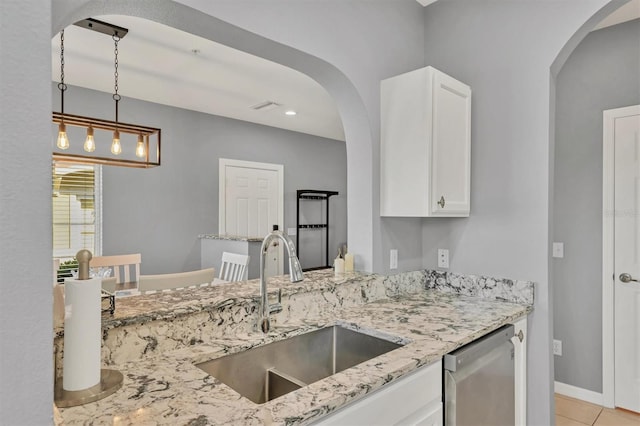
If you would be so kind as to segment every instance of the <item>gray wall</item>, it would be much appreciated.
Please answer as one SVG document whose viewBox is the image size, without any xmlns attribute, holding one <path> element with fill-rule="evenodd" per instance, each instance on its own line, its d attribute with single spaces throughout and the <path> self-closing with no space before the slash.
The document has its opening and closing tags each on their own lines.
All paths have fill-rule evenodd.
<svg viewBox="0 0 640 426">
<path fill-rule="evenodd" d="M 597 392 L 602 392 L 602 161 L 603 110 L 632 105 L 640 104 L 640 19 L 590 33 L 575 49 L 558 75 L 556 91 L 556 126 L 554 206 L 554 240 L 565 244 L 564 258 L 554 259 L 554 338 L 563 340 L 563 355 L 555 358 L 555 379 L 560 382 Z"/>
<path fill-rule="evenodd" d="M 42 289 L 51 289 L 52 275 L 51 242 L 51 156 L 49 140 L 51 99 L 50 92 L 50 37 L 51 9 L 41 2 L 0 1 L 0 162 L 0 268 L 0 391 L 0 422 L 9 425 L 43 425 L 52 423 L 53 377 L 52 342 L 52 292 Z"/>
<path fill-rule="evenodd" d="M 350 132 L 352 108 L 340 109 L 347 138 L 349 208 L 349 241 L 359 240 L 355 266 L 364 265 L 377 272 L 388 272 L 390 247 L 399 250 L 398 271 L 418 270 L 422 267 L 420 220 L 398 220 L 379 217 L 379 88 L 380 80 L 424 66 L 424 9 L 414 0 L 331 0 L 315 1 L 281 0 L 264 1 L 260 0 L 179 0 L 183 3 L 253 32 L 326 60 L 343 72 L 356 89 L 366 112 L 367 136 Z M 321 82 L 340 105 L 342 86 L 333 91 L 325 82 Z M 360 250 L 371 251 L 373 258 L 363 263 Z M 361 137 L 371 138 L 372 143 L 361 143 Z"/>
<path fill-rule="evenodd" d="M 344 142 L 133 99 L 124 96 L 119 106 L 121 121 L 162 128 L 162 166 L 155 168 L 143 169 L 103 166 L 103 255 L 140 252 L 143 258 L 141 273 L 149 274 L 179 272 L 200 269 L 200 241 L 197 234 L 218 232 L 218 159 L 222 158 L 284 164 L 284 229 L 296 226 L 296 189 L 324 189 L 340 191 L 340 195 L 332 197 L 330 207 L 330 246 L 332 255 L 338 243 L 347 240 L 346 183 L 346 150 Z M 113 103 L 109 94 L 77 87 L 70 86 L 65 96 L 65 112 L 110 119 L 113 115 Z M 318 249 L 301 251 L 306 265 L 317 266 L 324 262 L 324 255 Z M 60 93 L 52 84 L 54 105 L 58 105 Z M 320 242 L 320 234 L 314 230 L 315 238 Z M 305 248 L 315 247 L 313 239 Z M 80 146 L 83 139 L 74 141 Z"/>
<path fill-rule="evenodd" d="M 476 0 L 441 0 L 427 7 L 425 15 L 425 62 L 448 73 L 473 87 L 472 130 L 471 216 L 466 219 L 425 219 L 422 225 L 424 266 L 435 265 L 436 248 L 449 248 L 451 271 L 502 276 L 538 282 L 534 311 L 529 320 L 528 375 L 528 425 L 544 425 L 553 424 L 553 360 L 551 354 L 552 309 L 549 279 L 550 187 L 552 178 L 550 128 L 550 109 L 553 99 L 551 66 L 567 41 L 605 2 Z"/>
</svg>

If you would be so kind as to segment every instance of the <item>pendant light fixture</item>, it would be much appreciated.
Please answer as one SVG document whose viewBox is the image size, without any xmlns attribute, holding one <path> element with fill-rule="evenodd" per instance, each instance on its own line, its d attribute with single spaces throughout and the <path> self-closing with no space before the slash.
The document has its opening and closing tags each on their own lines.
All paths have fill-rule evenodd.
<svg viewBox="0 0 640 426">
<path fill-rule="evenodd" d="M 115 125 L 116 127 L 113 134 L 113 138 L 111 148 L 111 153 L 115 155 L 120 155 L 122 151 L 120 140 L 120 134 L 118 130 L 118 107 L 121 97 L 118 93 L 118 42 L 120 41 L 120 37 L 115 33 L 112 37 L 114 41 L 115 45 L 114 54 L 114 93 L 112 97 L 115 103 Z"/>
<path fill-rule="evenodd" d="M 122 98 L 119 92 L 119 42 L 128 33 L 128 29 L 94 19 L 90 18 L 75 23 L 74 25 L 111 36 L 114 43 L 114 91 L 112 98 L 115 103 L 115 122 L 96 118 L 73 115 L 64 113 L 64 93 L 67 87 L 64 81 L 64 29 L 61 33 L 61 76 L 59 86 L 61 101 L 61 113 L 53 112 L 52 122 L 57 124 L 58 136 L 56 147 L 64 152 L 54 150 L 53 154 L 54 160 L 75 163 L 101 164 L 143 168 L 155 167 L 160 165 L 160 150 L 161 129 L 134 124 L 122 123 L 119 119 L 119 102 Z M 67 134 L 67 126 L 86 129 L 86 138 L 82 148 L 71 146 Z M 100 140 L 105 141 L 106 131 L 111 135 L 111 143 L 110 148 L 101 144 Z M 154 144 L 155 150 L 149 150 Z"/>
<path fill-rule="evenodd" d="M 64 30 L 62 30 L 60 34 L 60 39 L 61 51 L 60 56 L 61 60 L 60 71 L 61 69 L 60 78 L 60 82 L 57 86 L 60 91 L 61 107 L 61 114 L 64 114 L 64 92 L 68 89 L 64 81 Z M 58 148 L 64 150 L 68 149 L 70 145 L 66 131 L 66 126 L 63 120 L 59 122 L 58 129 L 58 135 L 56 144 Z"/>
</svg>

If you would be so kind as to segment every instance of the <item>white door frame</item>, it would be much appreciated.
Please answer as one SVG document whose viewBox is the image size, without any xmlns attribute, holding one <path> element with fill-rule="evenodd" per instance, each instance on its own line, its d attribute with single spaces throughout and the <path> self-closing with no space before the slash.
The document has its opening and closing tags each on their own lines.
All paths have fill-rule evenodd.
<svg viewBox="0 0 640 426">
<path fill-rule="evenodd" d="M 278 202 L 278 224 L 281 230 L 284 230 L 284 169 L 283 165 L 230 159 L 220 158 L 219 161 L 219 209 L 218 213 L 219 219 L 219 234 L 226 234 L 226 225 L 223 219 L 223 214 L 226 210 L 226 175 L 225 170 L 227 166 L 237 167 L 241 167 L 274 171 L 277 173 L 279 197 Z"/>
<path fill-rule="evenodd" d="M 615 404 L 615 383 L 614 332 L 614 287 L 615 281 L 614 272 L 614 223 L 615 215 L 614 192 L 615 153 L 614 149 L 615 127 L 615 119 L 640 114 L 640 105 L 614 109 L 603 111 L 603 229 L 602 298 L 603 302 L 602 317 L 603 403 L 605 407 L 613 408 Z"/>
</svg>

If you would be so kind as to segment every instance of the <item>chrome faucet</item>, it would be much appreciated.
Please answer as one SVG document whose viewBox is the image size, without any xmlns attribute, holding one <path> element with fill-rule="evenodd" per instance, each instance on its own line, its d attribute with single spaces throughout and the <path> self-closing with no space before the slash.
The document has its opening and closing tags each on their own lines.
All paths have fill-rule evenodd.
<svg viewBox="0 0 640 426">
<path fill-rule="evenodd" d="M 284 233 L 276 229 L 264 238 L 261 248 L 260 269 L 260 327 L 265 334 L 270 330 L 270 323 L 269 316 L 271 313 L 278 312 L 282 309 L 280 302 L 281 293 L 279 291 L 278 303 L 273 305 L 269 305 L 267 294 L 267 280 L 265 276 L 265 261 L 268 249 L 275 239 L 283 242 L 289 257 L 289 262 L 290 282 L 297 282 L 302 281 L 304 277 L 300 263 L 296 255 L 296 250 L 293 241 Z"/>
</svg>

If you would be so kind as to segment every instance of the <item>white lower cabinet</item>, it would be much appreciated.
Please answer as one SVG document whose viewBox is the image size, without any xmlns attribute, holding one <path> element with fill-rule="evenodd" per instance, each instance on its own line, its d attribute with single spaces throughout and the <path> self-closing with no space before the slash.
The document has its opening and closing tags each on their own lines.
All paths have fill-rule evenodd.
<svg viewBox="0 0 640 426">
<path fill-rule="evenodd" d="M 442 361 L 437 361 L 393 382 L 326 417 L 319 420 L 315 425 L 409 425 L 438 426 L 442 425 Z"/>
<path fill-rule="evenodd" d="M 522 426 L 526 425 L 526 418 L 527 412 L 526 408 L 527 400 L 527 362 L 526 358 L 527 346 L 527 316 L 514 323 L 514 337 L 511 339 L 514 345 L 515 391 L 515 426 Z"/>
<path fill-rule="evenodd" d="M 405 425 L 436 426 L 443 425 L 442 384 L 442 361 L 437 361 L 393 382 L 321 419 L 313 424 L 324 426 L 334 425 L 339 426 Z M 515 336 L 511 339 L 514 345 L 515 391 L 515 425 L 520 426 L 526 425 L 526 414 L 527 362 L 526 358 L 527 344 L 527 318 L 526 316 L 513 323 Z"/>
</svg>

